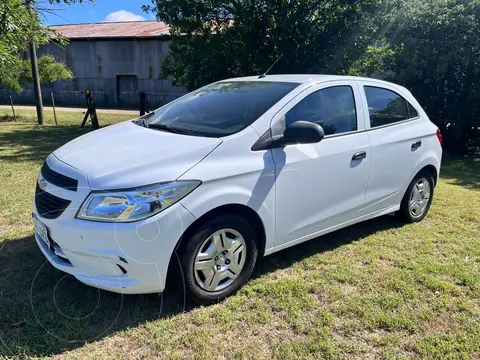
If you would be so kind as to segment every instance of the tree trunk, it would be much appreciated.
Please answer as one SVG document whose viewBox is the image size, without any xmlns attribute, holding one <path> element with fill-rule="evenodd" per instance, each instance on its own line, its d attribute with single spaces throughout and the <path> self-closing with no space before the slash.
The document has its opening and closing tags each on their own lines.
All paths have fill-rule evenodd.
<svg viewBox="0 0 480 360">
<path fill-rule="evenodd" d="M 32 71 L 33 81 L 33 85 L 35 97 L 37 113 L 38 125 L 44 125 L 44 116 L 42 96 L 41 89 L 38 66 L 35 43 L 32 41 L 30 44 L 30 55 Z M 30 0 L 26 0 L 25 4 L 27 9 L 32 12 L 30 5 Z"/>
</svg>

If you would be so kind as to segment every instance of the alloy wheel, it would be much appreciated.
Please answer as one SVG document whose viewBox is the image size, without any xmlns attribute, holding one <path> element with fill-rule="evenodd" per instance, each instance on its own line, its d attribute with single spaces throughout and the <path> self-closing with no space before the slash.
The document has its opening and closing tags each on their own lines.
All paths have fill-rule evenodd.
<svg viewBox="0 0 480 360">
<path fill-rule="evenodd" d="M 427 210 L 431 194 L 431 189 L 430 184 L 426 178 L 420 178 L 415 184 L 412 189 L 409 201 L 409 212 L 413 218 L 418 218 L 422 216 L 425 212 Z"/>
<path fill-rule="evenodd" d="M 238 231 L 231 229 L 221 229 L 209 236 L 201 245 L 196 255 L 193 269 L 196 282 L 200 287 L 206 291 L 213 292 L 222 290 L 230 286 L 233 282 L 240 274 L 245 263 L 247 249 L 245 241 L 243 237 Z"/>
</svg>

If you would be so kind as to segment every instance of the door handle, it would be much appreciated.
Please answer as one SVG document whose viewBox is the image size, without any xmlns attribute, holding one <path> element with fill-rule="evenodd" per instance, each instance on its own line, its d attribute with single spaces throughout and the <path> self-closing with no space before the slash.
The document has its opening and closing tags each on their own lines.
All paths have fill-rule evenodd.
<svg viewBox="0 0 480 360">
<path fill-rule="evenodd" d="M 366 158 L 366 152 L 364 151 L 360 151 L 362 152 L 358 152 L 353 155 L 352 160 L 352 161 L 356 161 L 361 160 L 365 158 Z"/>
<path fill-rule="evenodd" d="M 420 148 L 421 144 L 421 141 L 418 141 L 414 142 L 411 146 L 411 150 L 414 151 L 415 151 Z"/>
</svg>

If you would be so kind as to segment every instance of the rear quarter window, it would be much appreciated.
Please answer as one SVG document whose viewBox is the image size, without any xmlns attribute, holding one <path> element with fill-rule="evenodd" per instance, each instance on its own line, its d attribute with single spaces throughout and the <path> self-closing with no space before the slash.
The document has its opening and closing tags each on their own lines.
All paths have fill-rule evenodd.
<svg viewBox="0 0 480 360">
<path fill-rule="evenodd" d="M 365 86 L 364 89 L 367 100 L 368 108 L 370 116 L 370 124 L 371 128 L 392 124 L 406 120 L 412 119 L 418 117 L 418 113 L 415 109 L 409 102 L 396 92 L 383 88 L 369 86 Z"/>
</svg>

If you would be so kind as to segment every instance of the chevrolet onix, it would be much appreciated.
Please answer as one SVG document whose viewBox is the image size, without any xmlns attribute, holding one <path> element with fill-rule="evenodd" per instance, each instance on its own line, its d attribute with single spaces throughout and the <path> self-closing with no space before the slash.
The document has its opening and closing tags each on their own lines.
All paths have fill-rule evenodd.
<svg viewBox="0 0 480 360">
<path fill-rule="evenodd" d="M 103 289 L 126 294 L 152 293 L 164 291 L 167 274 L 181 274 L 179 279 L 191 301 L 204 304 L 219 300 L 235 292 L 248 280 L 259 258 L 361 221 L 396 212 L 406 222 L 418 222 L 425 217 L 431 205 L 441 163 L 441 134 L 408 90 L 392 83 L 364 78 L 315 75 L 271 75 L 226 80 L 209 85 L 186 95 L 143 117 L 104 128 L 73 140 L 51 154 L 39 172 L 35 196 L 33 217 L 36 240 L 40 249 L 54 267 L 71 274 L 83 283 Z"/>
</svg>

